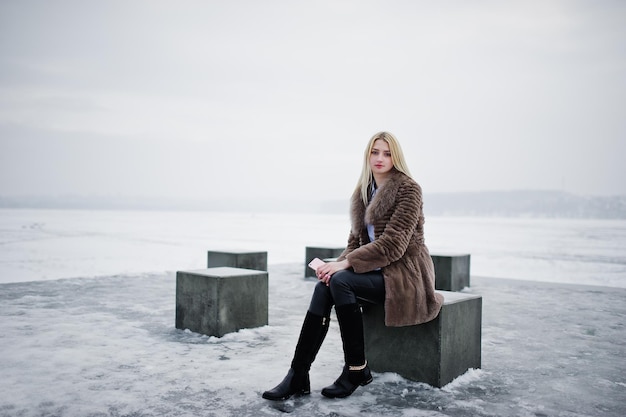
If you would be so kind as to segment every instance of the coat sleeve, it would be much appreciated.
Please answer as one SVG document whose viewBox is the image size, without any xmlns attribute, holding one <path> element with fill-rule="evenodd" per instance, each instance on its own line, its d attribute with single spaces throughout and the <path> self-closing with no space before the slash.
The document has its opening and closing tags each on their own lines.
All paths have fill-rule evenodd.
<svg viewBox="0 0 626 417">
<path fill-rule="evenodd" d="M 361 273 L 385 267 L 401 258 L 405 253 L 418 224 L 421 207 L 421 192 L 419 186 L 406 182 L 398 191 L 390 216 L 384 216 L 388 221 L 381 220 L 374 223 L 376 240 L 353 250 L 346 255 L 355 272 Z"/>
</svg>

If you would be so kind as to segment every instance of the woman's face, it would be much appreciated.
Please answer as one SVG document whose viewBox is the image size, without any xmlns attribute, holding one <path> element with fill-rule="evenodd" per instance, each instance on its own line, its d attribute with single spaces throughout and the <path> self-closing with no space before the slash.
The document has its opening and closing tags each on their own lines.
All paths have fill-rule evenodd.
<svg viewBox="0 0 626 417">
<path fill-rule="evenodd" d="M 371 169 L 374 174 L 386 174 L 393 168 L 393 164 L 391 154 L 388 143 L 383 140 L 379 139 L 375 141 L 371 151 L 370 158 L 369 160 Z"/>
</svg>

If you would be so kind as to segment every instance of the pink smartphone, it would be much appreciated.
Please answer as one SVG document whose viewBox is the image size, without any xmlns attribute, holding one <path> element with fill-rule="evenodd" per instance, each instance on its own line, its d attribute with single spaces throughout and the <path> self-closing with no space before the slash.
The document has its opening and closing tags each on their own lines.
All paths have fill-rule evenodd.
<svg viewBox="0 0 626 417">
<path fill-rule="evenodd" d="M 317 270 L 318 267 L 325 264 L 325 262 L 318 258 L 315 258 L 307 265 L 314 270 Z"/>
</svg>

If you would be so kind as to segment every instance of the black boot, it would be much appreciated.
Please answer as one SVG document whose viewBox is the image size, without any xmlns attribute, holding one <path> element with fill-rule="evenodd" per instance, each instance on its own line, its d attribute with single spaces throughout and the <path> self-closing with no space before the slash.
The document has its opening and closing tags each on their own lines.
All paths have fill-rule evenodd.
<svg viewBox="0 0 626 417">
<path fill-rule="evenodd" d="M 322 395 L 331 398 L 343 398 L 352 394 L 358 386 L 364 386 L 370 383 L 373 379 L 369 368 L 366 363 L 364 349 L 364 343 L 363 324 L 361 310 L 357 303 L 353 304 L 336 307 L 336 313 L 339 324 L 344 350 L 345 365 L 342 373 L 333 385 L 327 387 L 322 390 Z"/>
<path fill-rule="evenodd" d="M 262 396 L 265 399 L 278 401 L 287 399 L 294 395 L 301 395 L 310 394 L 310 390 L 309 369 L 317 354 L 328 331 L 329 325 L 329 318 L 319 316 L 307 311 L 295 351 L 291 366 L 286 376 L 281 383 L 272 389 L 264 392 Z"/>
</svg>

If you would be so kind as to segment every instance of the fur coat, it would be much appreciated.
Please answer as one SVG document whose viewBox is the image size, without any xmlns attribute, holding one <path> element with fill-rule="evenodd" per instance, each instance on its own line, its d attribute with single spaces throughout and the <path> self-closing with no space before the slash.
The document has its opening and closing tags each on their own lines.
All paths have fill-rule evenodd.
<svg viewBox="0 0 626 417">
<path fill-rule="evenodd" d="M 362 273 L 381 268 L 384 278 L 386 292 L 384 305 L 386 326 L 401 326 L 414 325 L 430 321 L 438 315 L 443 301 L 443 296 L 435 292 L 434 273 L 434 266 L 424 239 L 424 220 L 421 187 L 413 179 L 394 169 L 384 186 L 380 187 L 372 200 L 366 207 L 361 199 L 360 190 L 356 190 L 351 199 L 351 230 L 346 248 L 337 260 L 348 259 L 355 272 Z M 374 243 L 369 241 L 366 224 L 373 224 L 375 237 Z"/>
</svg>

